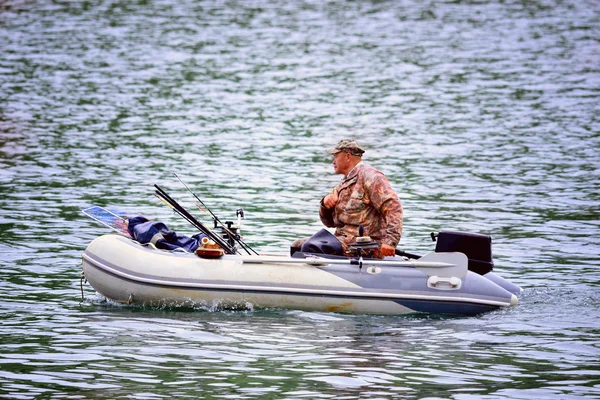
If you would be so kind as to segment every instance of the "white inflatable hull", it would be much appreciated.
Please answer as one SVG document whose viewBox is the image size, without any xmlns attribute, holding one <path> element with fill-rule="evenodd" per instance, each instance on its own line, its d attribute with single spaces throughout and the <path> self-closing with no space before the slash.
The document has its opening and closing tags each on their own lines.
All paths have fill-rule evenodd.
<svg viewBox="0 0 600 400">
<path fill-rule="evenodd" d="M 292 262 L 283 262 L 281 257 L 255 256 L 250 261 L 248 257 L 226 255 L 218 259 L 204 259 L 192 254 L 169 252 L 141 245 L 133 240 L 117 235 L 105 235 L 93 241 L 83 254 L 83 268 L 85 278 L 97 292 L 110 299 L 120 302 L 154 306 L 174 306 L 235 308 L 280 308 L 313 311 L 376 314 L 403 314 L 416 312 L 471 315 L 517 304 L 516 296 L 490 280 L 469 271 L 453 286 L 448 285 L 432 286 L 433 279 L 420 268 L 379 265 L 375 267 L 344 264 L 331 264 L 311 265 L 289 258 Z"/>
</svg>

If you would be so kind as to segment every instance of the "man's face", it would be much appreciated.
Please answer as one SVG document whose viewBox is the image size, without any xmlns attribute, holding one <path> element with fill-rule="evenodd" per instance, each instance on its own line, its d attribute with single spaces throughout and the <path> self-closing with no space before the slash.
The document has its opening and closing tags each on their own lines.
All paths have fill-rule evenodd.
<svg viewBox="0 0 600 400">
<path fill-rule="evenodd" d="M 334 155 L 333 163 L 334 169 L 336 174 L 342 174 L 346 175 L 349 171 L 350 161 L 350 155 L 345 152 L 339 152 Z"/>
</svg>

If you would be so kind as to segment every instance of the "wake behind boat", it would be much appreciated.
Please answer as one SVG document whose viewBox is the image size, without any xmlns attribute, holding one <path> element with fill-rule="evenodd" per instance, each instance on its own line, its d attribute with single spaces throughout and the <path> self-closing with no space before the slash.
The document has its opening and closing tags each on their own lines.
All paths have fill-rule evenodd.
<svg viewBox="0 0 600 400">
<path fill-rule="evenodd" d="M 488 236 L 457 232 L 440 232 L 437 237 L 436 251 L 422 257 L 400 252 L 405 257 L 386 257 L 382 259 L 363 258 L 358 250 L 357 258 L 298 252 L 290 256 L 260 255 L 250 249 L 241 239 L 231 223 L 221 224 L 221 232 L 207 229 L 168 196 L 160 195 L 172 208 L 200 230 L 203 234 L 198 249 L 193 252 L 180 249 L 160 249 L 151 242 L 143 244 L 132 238 L 129 231 L 124 229 L 126 219 L 108 210 L 101 211 L 110 218 L 100 218 L 89 209 L 83 211 L 121 233 L 101 236 L 89 244 L 82 257 L 84 277 L 99 294 L 119 302 L 152 306 L 181 306 L 232 309 L 247 308 L 277 308 L 313 311 L 376 314 L 396 314 L 419 313 L 473 315 L 518 304 L 517 295 L 521 289 L 492 272 L 491 240 Z M 241 254 L 240 245 L 248 254 Z"/>
</svg>

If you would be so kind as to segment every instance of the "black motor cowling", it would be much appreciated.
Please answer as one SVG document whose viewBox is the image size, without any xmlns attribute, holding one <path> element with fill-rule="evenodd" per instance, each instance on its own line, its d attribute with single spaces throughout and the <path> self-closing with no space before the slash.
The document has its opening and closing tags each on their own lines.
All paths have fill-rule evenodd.
<svg viewBox="0 0 600 400">
<path fill-rule="evenodd" d="M 469 258 L 468 269 L 481 275 L 483 275 L 493 270 L 493 266 L 491 244 L 492 240 L 490 236 L 479 234 L 449 231 L 441 231 L 436 235 L 433 233 L 431 234 L 433 239 L 437 238 L 435 252 L 460 252 L 465 254 Z"/>
</svg>

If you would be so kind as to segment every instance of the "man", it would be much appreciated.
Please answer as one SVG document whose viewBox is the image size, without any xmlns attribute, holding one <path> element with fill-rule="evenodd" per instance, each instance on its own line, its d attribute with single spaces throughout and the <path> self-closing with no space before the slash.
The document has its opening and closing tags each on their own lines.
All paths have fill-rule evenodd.
<svg viewBox="0 0 600 400">
<path fill-rule="evenodd" d="M 396 247 L 400 239 L 402 231 L 402 205 L 397 195 L 392 188 L 387 179 L 381 172 L 363 163 L 362 158 L 364 151 L 357 142 L 349 139 L 343 139 L 334 147 L 326 150 L 334 156 L 333 162 L 335 173 L 344 175 L 343 179 L 332 191 L 321 200 L 319 215 L 324 225 L 331 228 L 335 227 L 335 237 L 341 242 L 344 252 L 348 251 L 349 244 L 356 242 L 360 224 L 364 227 L 364 236 L 369 236 L 381 246 L 374 257 L 394 256 Z M 292 244 L 292 248 L 299 248 L 306 240 L 300 240 Z"/>
<path fill-rule="evenodd" d="M 327 195 L 322 199 L 319 213 L 321 220 L 326 227 L 336 227 L 335 235 L 340 241 L 346 251 L 349 244 L 355 242 L 358 235 L 359 225 L 364 225 L 364 236 L 369 236 L 380 244 L 380 256 L 394 256 L 402 231 L 402 206 L 400 201 L 386 177 L 379 171 L 363 163 L 362 158 L 364 151 L 357 142 L 349 139 L 343 139 L 336 146 L 326 151 L 334 156 L 333 163 L 335 173 L 345 175 L 340 183 Z"/>
</svg>

